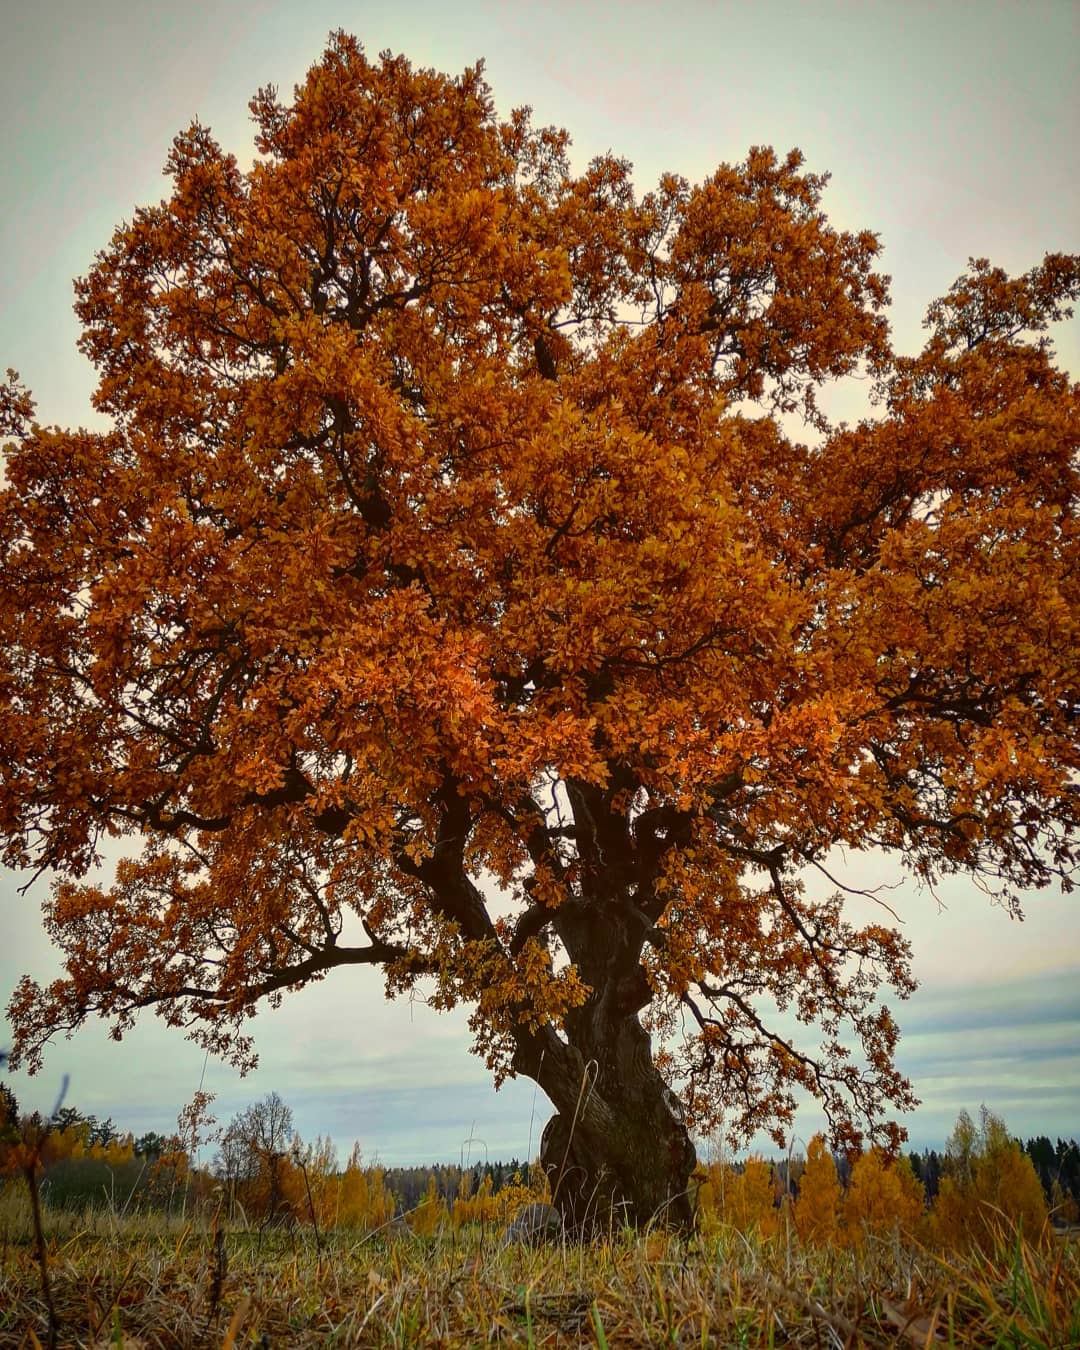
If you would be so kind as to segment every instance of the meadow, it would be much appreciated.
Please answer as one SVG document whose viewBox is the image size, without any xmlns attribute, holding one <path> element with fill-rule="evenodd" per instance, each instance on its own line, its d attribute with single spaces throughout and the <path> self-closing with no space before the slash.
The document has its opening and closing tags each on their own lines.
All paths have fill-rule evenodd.
<svg viewBox="0 0 1080 1350">
<path fill-rule="evenodd" d="M 614 1233 L 590 1244 L 504 1245 L 501 1225 L 484 1221 L 440 1224 L 430 1234 L 384 1230 L 264 1228 L 224 1223 L 208 1209 L 188 1215 L 123 1214 L 108 1204 L 79 1213 L 46 1210 L 43 1216 L 56 1345 L 99 1347 L 341 1347 L 596 1346 L 884 1347 L 890 1346 L 1080 1347 L 1080 1238 L 1049 1227 L 1028 1239 L 1002 1218 L 990 1241 L 961 1254 L 937 1251 L 898 1229 L 867 1232 L 860 1242 L 802 1243 L 791 1210 L 782 1210 L 768 1235 L 712 1218 L 690 1239 L 664 1232 Z M 27 1190 L 11 1180 L 0 1194 L 0 1346 L 48 1346 L 50 1322 Z"/>
</svg>

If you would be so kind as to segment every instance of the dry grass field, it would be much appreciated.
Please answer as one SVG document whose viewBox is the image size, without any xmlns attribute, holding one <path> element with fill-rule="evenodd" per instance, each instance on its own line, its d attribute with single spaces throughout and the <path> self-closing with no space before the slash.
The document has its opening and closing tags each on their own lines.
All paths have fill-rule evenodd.
<svg viewBox="0 0 1080 1350">
<path fill-rule="evenodd" d="M 97 1347 L 342 1347 L 599 1346 L 880 1347 L 889 1346 L 1080 1347 L 1080 1242 L 1049 1232 L 1031 1244 L 1004 1230 L 994 1253 L 946 1258 L 895 1235 L 854 1250 L 801 1251 L 789 1224 L 766 1242 L 725 1227 L 688 1242 L 662 1232 L 617 1235 L 593 1246 L 504 1247 L 500 1231 L 478 1225 L 429 1237 L 330 1232 L 317 1245 L 310 1230 L 214 1232 L 211 1219 L 126 1219 L 107 1210 L 83 1215 L 46 1214 L 50 1292 L 58 1324 L 57 1345 Z M 50 1323 L 26 1195 L 10 1184 L 0 1196 L 0 1346 L 48 1346 Z"/>
</svg>

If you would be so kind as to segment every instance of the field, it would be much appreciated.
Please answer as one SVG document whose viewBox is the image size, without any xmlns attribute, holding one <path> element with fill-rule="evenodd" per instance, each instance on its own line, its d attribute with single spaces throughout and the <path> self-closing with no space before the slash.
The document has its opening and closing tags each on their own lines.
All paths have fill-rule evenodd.
<svg viewBox="0 0 1080 1350">
<path fill-rule="evenodd" d="M 49 1289 L 59 1327 L 58 1345 L 141 1347 L 486 1346 L 741 1346 L 872 1347 L 895 1346 L 1080 1347 L 1080 1241 L 1047 1232 L 1043 1241 L 1030 1245 L 1004 1230 L 994 1253 L 947 1260 L 897 1236 L 868 1242 L 861 1250 L 801 1250 L 790 1226 L 766 1242 L 725 1227 L 687 1241 L 659 1231 L 638 1236 L 620 1233 L 597 1245 L 504 1248 L 500 1231 L 477 1225 L 428 1237 L 330 1232 L 317 1243 L 311 1230 L 225 1231 L 216 1238 L 211 1216 L 131 1219 L 107 1210 L 82 1215 L 46 1213 Z M 0 1346 L 48 1346 L 50 1322 L 28 1202 L 22 1189 L 8 1187 L 0 1199 Z"/>
</svg>

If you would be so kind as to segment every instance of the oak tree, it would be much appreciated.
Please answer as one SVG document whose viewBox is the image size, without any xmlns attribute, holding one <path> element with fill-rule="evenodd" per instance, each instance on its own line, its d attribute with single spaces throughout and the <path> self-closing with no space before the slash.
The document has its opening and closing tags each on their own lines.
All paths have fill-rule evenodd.
<svg viewBox="0 0 1080 1350">
<path fill-rule="evenodd" d="M 843 899 L 864 874 L 838 872 L 838 852 L 889 851 L 923 881 L 965 872 L 1017 905 L 1020 890 L 1068 880 L 1076 864 L 1078 656 L 1077 389 L 1055 365 L 1045 330 L 1079 293 L 1078 259 L 1054 255 L 1016 279 L 980 260 L 928 313 L 926 348 L 914 358 L 892 352 L 875 234 L 834 229 L 821 206 L 827 178 L 761 147 L 695 185 L 672 173 L 639 195 L 626 160 L 608 154 L 575 171 L 566 132 L 533 125 L 527 109 L 499 121 L 479 66 L 453 79 L 385 54 L 375 61 L 339 32 L 288 104 L 267 87 L 252 100 L 257 156 L 246 171 L 197 123 L 172 144 L 167 198 L 121 225 L 76 290 L 82 349 L 95 365 L 106 432 L 43 427 L 13 374 L 0 397 L 0 430 L 10 441 L 0 511 L 0 825 L 7 864 L 56 874 L 44 918 L 67 972 L 47 989 L 25 979 L 10 1002 L 17 1059 L 35 1068 L 48 1038 L 100 1015 L 121 1035 L 146 1008 L 243 1066 L 253 1062 L 245 1022 L 257 1005 L 342 967 L 381 966 L 390 995 L 421 986 L 436 1006 L 470 1005 L 477 1046 L 496 1074 L 535 1078 L 557 1109 L 541 1146 L 557 1203 L 579 1224 L 583 1209 L 689 1221 L 690 1130 L 785 1131 L 801 1088 L 825 1105 L 835 1146 L 899 1141 L 885 1114 L 914 1102 L 893 1061 L 898 1029 L 878 990 L 911 991 L 908 947 L 888 921 L 856 922 Z M 829 422 L 819 390 L 853 374 L 874 381 L 876 415 L 853 426 Z M 127 841 L 111 885 L 87 880 L 106 838 Z"/>
</svg>

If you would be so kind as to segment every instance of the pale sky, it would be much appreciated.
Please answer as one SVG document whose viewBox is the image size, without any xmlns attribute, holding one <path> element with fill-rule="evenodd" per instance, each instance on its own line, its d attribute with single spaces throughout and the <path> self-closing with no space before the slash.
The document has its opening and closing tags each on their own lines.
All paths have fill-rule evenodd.
<svg viewBox="0 0 1080 1350">
<path fill-rule="evenodd" d="M 500 115 L 528 103 L 536 121 L 568 127 L 578 165 L 608 149 L 631 159 L 641 191 L 669 169 L 696 181 L 757 143 L 804 150 L 809 170 L 833 173 L 823 204 L 836 226 L 879 232 L 893 291 L 892 324 L 898 348 L 916 350 L 924 309 L 979 255 L 1016 273 L 1038 264 L 1045 252 L 1080 249 L 1080 4 L 1018 3 L 690 3 L 537 3 L 409 0 L 399 4 L 198 0 L 181 5 L 117 0 L 15 2 L 6 17 L 0 61 L 0 146 L 5 206 L 0 222 L 0 366 L 19 370 L 45 423 L 102 425 L 89 406 L 94 373 L 77 351 L 71 286 L 134 208 L 165 195 L 161 170 L 173 136 L 197 117 L 245 165 L 253 151 L 247 100 L 268 82 L 287 95 L 339 27 L 356 34 L 371 55 L 387 48 L 450 73 L 483 57 Z M 909 884 L 889 894 L 915 947 L 916 995 L 896 1009 L 903 1033 L 898 1061 L 925 1104 L 907 1123 L 915 1146 L 941 1145 L 960 1109 L 987 1104 L 1018 1134 L 1080 1135 L 1080 926 L 1075 899 L 1048 891 L 1031 896 L 1023 925 L 1010 920 L 970 885 L 954 881 L 941 894 L 947 909 Z M 325 1132 L 387 1163 L 534 1154 L 550 1108 L 525 1080 L 494 1094 L 484 1064 L 469 1055 L 464 1016 L 439 1016 L 420 1004 L 385 1005 L 374 971 L 339 971 L 255 1022 L 262 1065 L 245 1080 L 211 1061 L 204 1074 L 222 1120 L 273 1089 L 289 1102 L 305 1139 Z M 24 1107 L 50 1108 L 63 1073 L 72 1075 L 68 1102 L 135 1130 L 168 1130 L 204 1075 L 203 1053 L 152 1019 L 117 1047 L 99 1025 L 53 1047 L 41 1076 L 11 1081 Z M 16 877 L 0 874 L 0 1002 L 23 971 L 45 980 L 58 971 L 37 916 L 46 883 L 20 897 Z M 1054 332 L 1060 364 L 1080 378 L 1080 320 Z M 849 873 L 861 885 L 887 874 L 883 864 L 866 858 Z M 861 412 L 858 386 L 834 395 L 831 410 Z M 807 1139 L 821 1122 L 810 1107 L 798 1123 Z"/>
</svg>

